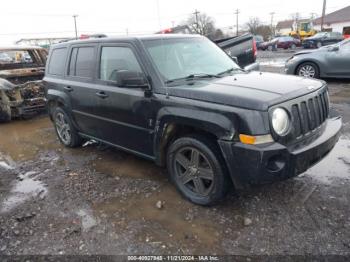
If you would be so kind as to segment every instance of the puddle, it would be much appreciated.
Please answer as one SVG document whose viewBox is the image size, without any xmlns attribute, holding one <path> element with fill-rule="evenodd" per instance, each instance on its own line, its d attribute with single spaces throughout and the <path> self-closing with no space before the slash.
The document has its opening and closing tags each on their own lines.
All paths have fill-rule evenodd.
<svg viewBox="0 0 350 262">
<path fill-rule="evenodd" d="M 0 167 L 7 170 L 11 170 L 15 168 L 16 167 L 16 163 L 13 161 L 11 157 L 3 155 L 0 152 Z"/>
<path fill-rule="evenodd" d="M 307 171 L 305 174 L 306 175 L 320 182 L 329 184 L 338 179 L 343 179 L 350 180 L 350 140 L 343 136 L 342 136 L 331 152 L 319 163 Z"/>
<path fill-rule="evenodd" d="M 0 206 L 0 213 L 7 212 L 18 206 L 22 204 L 29 199 L 33 197 L 44 197 L 47 193 L 47 189 L 42 182 L 36 179 L 39 174 L 35 172 L 27 172 L 27 173 L 19 175 L 18 178 L 20 180 L 16 180 L 8 196 L 3 202 Z"/>
<path fill-rule="evenodd" d="M 60 146 L 58 142 L 54 131 L 53 126 L 48 117 L 43 117 L 30 120 L 15 120 L 9 123 L 5 123 L 1 124 L 0 133 L 0 151 L 5 152 L 14 160 L 16 161 L 33 160 L 40 150 L 47 149 L 55 149 Z M 46 131 L 50 128 L 50 132 Z"/>
<path fill-rule="evenodd" d="M 75 213 L 77 213 L 77 215 L 81 217 L 81 220 L 83 231 L 87 232 L 90 229 L 96 225 L 97 225 L 97 221 L 91 213 L 93 212 L 86 210 L 82 209 Z"/>
</svg>

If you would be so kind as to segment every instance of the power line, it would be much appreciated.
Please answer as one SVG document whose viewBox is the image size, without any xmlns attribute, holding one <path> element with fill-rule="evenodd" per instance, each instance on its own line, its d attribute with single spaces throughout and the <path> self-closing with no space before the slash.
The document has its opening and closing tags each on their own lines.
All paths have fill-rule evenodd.
<svg viewBox="0 0 350 262">
<path fill-rule="evenodd" d="M 196 9 L 194 13 L 193 13 L 195 16 L 196 26 L 197 34 L 199 31 L 199 26 L 198 19 L 198 15 L 200 12 Z"/>
<path fill-rule="evenodd" d="M 321 31 L 323 31 L 324 27 L 323 29 L 324 23 L 325 14 L 326 8 L 326 0 L 323 0 L 322 17 L 321 15 Z"/>
<path fill-rule="evenodd" d="M 271 35 L 273 38 L 274 33 L 273 26 L 273 20 L 275 12 L 271 12 L 269 13 L 271 17 Z"/>
<path fill-rule="evenodd" d="M 240 12 L 239 8 L 238 10 L 237 8 L 234 14 L 236 15 L 236 35 L 238 36 L 239 29 L 238 24 L 238 20 L 239 22 L 238 17 L 238 16 Z"/>
<path fill-rule="evenodd" d="M 78 15 L 73 15 L 74 21 L 75 31 L 76 39 L 78 39 L 78 35 L 77 28 L 76 17 L 77 19 Z"/>
</svg>

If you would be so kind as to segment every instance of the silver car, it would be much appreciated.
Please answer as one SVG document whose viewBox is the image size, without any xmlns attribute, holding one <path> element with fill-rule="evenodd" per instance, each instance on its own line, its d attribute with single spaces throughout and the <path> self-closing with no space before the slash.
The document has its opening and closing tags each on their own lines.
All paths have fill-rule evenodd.
<svg viewBox="0 0 350 262">
<path fill-rule="evenodd" d="M 300 76 L 315 78 L 350 78 L 350 39 L 348 39 L 336 44 L 322 47 L 322 48 L 315 50 L 307 50 L 296 53 L 286 61 L 285 70 L 287 74 L 299 75 Z"/>
</svg>

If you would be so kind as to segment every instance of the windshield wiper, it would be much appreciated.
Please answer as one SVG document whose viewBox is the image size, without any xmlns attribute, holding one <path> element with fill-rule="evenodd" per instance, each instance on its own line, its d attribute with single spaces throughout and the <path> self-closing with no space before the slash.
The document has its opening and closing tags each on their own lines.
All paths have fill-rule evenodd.
<svg viewBox="0 0 350 262">
<path fill-rule="evenodd" d="M 225 74 L 230 73 L 234 71 L 245 71 L 243 69 L 239 68 L 230 68 L 226 70 L 217 74 L 216 76 L 220 76 Z"/>
<path fill-rule="evenodd" d="M 218 78 L 221 76 L 213 74 L 199 73 L 195 73 L 197 74 L 191 74 L 187 76 L 179 78 L 173 79 L 168 80 L 165 82 L 166 84 L 181 80 L 189 80 L 205 78 Z"/>
</svg>

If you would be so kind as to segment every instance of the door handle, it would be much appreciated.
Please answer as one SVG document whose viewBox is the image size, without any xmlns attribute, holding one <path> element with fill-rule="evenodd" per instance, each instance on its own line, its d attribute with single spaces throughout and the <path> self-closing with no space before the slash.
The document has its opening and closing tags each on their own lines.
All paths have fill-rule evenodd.
<svg viewBox="0 0 350 262">
<path fill-rule="evenodd" d="M 64 89 L 69 92 L 72 92 L 73 90 L 74 89 L 70 86 L 65 86 Z"/>
<path fill-rule="evenodd" d="M 108 97 L 108 96 L 105 92 L 101 91 L 99 92 L 97 92 L 96 95 L 101 98 L 104 99 Z"/>
</svg>

